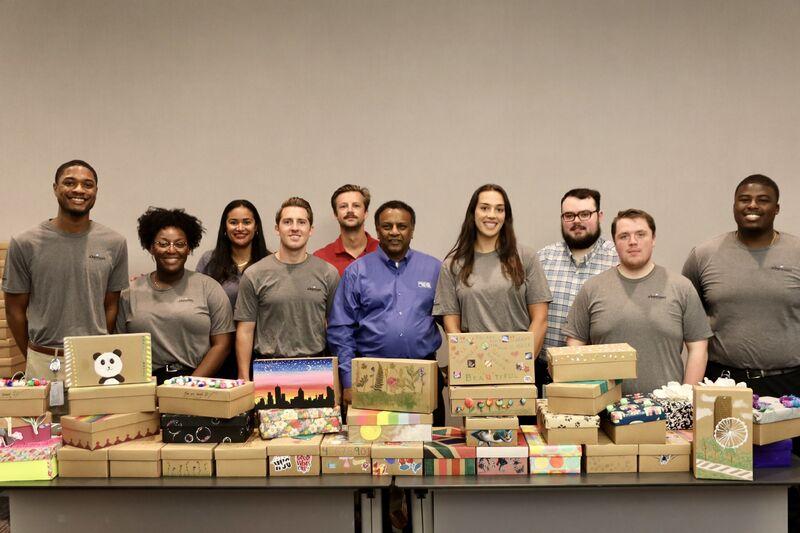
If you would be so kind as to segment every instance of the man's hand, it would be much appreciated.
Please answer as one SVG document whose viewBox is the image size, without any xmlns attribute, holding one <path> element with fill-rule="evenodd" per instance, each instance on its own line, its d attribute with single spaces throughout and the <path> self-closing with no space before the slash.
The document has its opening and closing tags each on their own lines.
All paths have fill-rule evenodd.
<svg viewBox="0 0 800 533">
<path fill-rule="evenodd" d="M 350 388 L 344 388 L 342 392 L 342 403 L 346 405 L 350 405 L 352 401 L 352 389 Z"/>
</svg>

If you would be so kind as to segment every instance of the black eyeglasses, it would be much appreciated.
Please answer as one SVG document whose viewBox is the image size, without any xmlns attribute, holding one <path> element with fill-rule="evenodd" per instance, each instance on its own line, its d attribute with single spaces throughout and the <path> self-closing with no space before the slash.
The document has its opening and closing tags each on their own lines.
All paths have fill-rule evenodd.
<svg viewBox="0 0 800 533">
<path fill-rule="evenodd" d="M 561 214 L 562 220 L 566 222 L 573 222 L 577 218 L 581 221 L 585 221 L 590 219 L 593 214 L 597 212 L 597 210 L 586 210 L 575 213 L 576 212 L 565 212 Z"/>
</svg>

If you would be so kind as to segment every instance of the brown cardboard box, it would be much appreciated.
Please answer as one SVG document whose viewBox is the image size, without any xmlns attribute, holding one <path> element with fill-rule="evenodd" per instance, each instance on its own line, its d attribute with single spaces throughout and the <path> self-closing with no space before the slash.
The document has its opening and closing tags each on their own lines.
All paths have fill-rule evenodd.
<svg viewBox="0 0 800 533">
<path fill-rule="evenodd" d="M 232 418 L 252 408 L 254 404 L 254 387 L 253 382 L 247 382 L 243 385 L 223 389 L 204 387 L 190 387 L 178 385 L 161 385 L 157 387 L 158 402 L 160 411 L 164 413 L 194 415 L 221 418 Z"/>
<path fill-rule="evenodd" d="M 423 442 L 404 442 L 402 443 L 374 443 L 372 449 L 372 475 L 419 476 L 423 476 Z"/>
<path fill-rule="evenodd" d="M 605 433 L 600 432 L 598 436 L 598 444 L 584 445 L 585 471 L 587 474 L 598 473 L 629 473 L 637 471 L 637 456 L 639 449 L 639 444 L 614 444 Z"/>
<path fill-rule="evenodd" d="M 268 442 L 254 436 L 243 443 L 226 443 L 218 444 L 214 451 L 217 477 L 267 477 L 267 452 Z"/>
<path fill-rule="evenodd" d="M 0 339 L 3 339 L 12 338 L 12 336 L 6 320 L 4 319 L 0 319 Z"/>
<path fill-rule="evenodd" d="M 625 343 L 617 344 L 555 347 L 547 350 L 548 367 L 552 378 L 554 382 L 569 382 L 591 380 L 633 379 L 637 377 L 636 368 L 636 351 L 629 345 Z"/>
<path fill-rule="evenodd" d="M 0 416 L 21 417 L 37 417 L 45 414 L 48 410 L 50 385 L 49 381 L 46 385 L 40 386 L 28 386 L 14 387 L 0 386 Z"/>
<path fill-rule="evenodd" d="M 622 380 L 594 380 L 596 381 L 552 383 L 545 385 L 548 407 L 551 413 L 586 415 L 594 415 L 603 411 L 607 405 L 620 400 L 622 393 Z"/>
<path fill-rule="evenodd" d="M 496 332 L 494 333 L 474 333 L 448 334 L 449 356 L 449 384 L 454 385 L 519 384 L 534 384 L 534 338 L 531 332 Z"/>
<path fill-rule="evenodd" d="M 350 442 L 347 437 L 347 433 L 325 434 L 320 447 L 322 474 L 371 474 L 371 443 L 360 443 Z"/>
<path fill-rule="evenodd" d="M 743 481 L 753 481 L 753 439 L 752 390 L 744 387 L 728 387 L 701 385 L 695 385 L 694 390 L 693 469 L 695 477 L 705 479 L 729 479 Z"/>
<path fill-rule="evenodd" d="M 101 414 L 123 414 L 137 412 L 152 412 L 156 410 L 156 384 L 154 379 L 152 382 L 123 385 L 82 387 L 74 387 L 69 390 L 69 408 L 71 416 L 79 416 Z"/>
<path fill-rule="evenodd" d="M 455 416 L 535 416 L 535 400 L 537 396 L 537 390 L 535 385 L 477 385 L 475 386 L 453 386 L 449 388 L 450 406 L 450 415 Z"/>
<path fill-rule="evenodd" d="M 5 338 L 0 338 L 0 347 L 13 347 L 17 346 L 14 338 L 12 337 L 7 337 Z"/>
<path fill-rule="evenodd" d="M 59 477 L 108 478 L 109 474 L 108 449 L 100 449 L 92 451 L 81 448 L 69 446 L 64 446 L 59 449 L 57 453 L 59 472 Z"/>
<path fill-rule="evenodd" d="M 615 444 L 664 444 L 666 441 L 666 420 L 660 420 L 651 422 L 637 423 L 625 425 L 616 425 L 612 424 L 604 418 L 601 422 L 601 426 L 603 430 Z"/>
<path fill-rule="evenodd" d="M 549 411 L 549 400 L 537 400 L 537 423 L 540 435 L 549 445 L 586 444 L 597 444 L 600 417 L 596 415 L 555 414 Z"/>
<path fill-rule="evenodd" d="M 24 372 L 26 368 L 26 359 L 20 354 L 16 355 L 10 356 L 0 356 L 0 378 L 11 378 L 16 374 L 20 372 Z"/>
<path fill-rule="evenodd" d="M 93 450 L 152 435 L 158 434 L 160 430 L 160 418 L 157 412 L 149 413 L 135 413 L 104 415 L 80 416 L 65 416 L 61 418 L 63 440 L 65 444 Z"/>
<path fill-rule="evenodd" d="M 666 444 L 639 444 L 639 472 L 688 472 L 690 468 L 691 443 L 685 440 L 678 434 L 674 432 L 668 432 L 666 438 Z"/>
<path fill-rule="evenodd" d="M 519 419 L 515 416 L 508 417 L 466 417 L 465 422 L 465 434 L 467 446 L 483 447 L 488 446 L 506 446 L 504 447 L 516 446 L 519 438 Z"/>
<path fill-rule="evenodd" d="M 217 443 L 198 443 L 184 444 L 168 443 L 161 448 L 162 468 L 162 476 L 167 477 L 213 477 L 214 471 L 213 451 Z"/>
<path fill-rule="evenodd" d="M 122 384 L 145 383 L 151 381 L 152 371 L 151 337 L 149 333 L 121 334 L 81 336 L 68 336 L 64 338 L 64 355 L 65 387 L 70 388 L 78 387 L 115 386 Z"/>
<path fill-rule="evenodd" d="M 110 476 L 114 478 L 121 477 L 154 478 L 161 477 L 162 471 L 161 450 L 164 445 L 159 435 L 130 441 L 108 448 L 110 465 Z"/>
<path fill-rule="evenodd" d="M 0 345 L 0 357 L 4 357 L 8 358 L 16 356 L 22 356 L 21 352 L 18 346 L 15 345 L 11 346 L 4 346 Z M 0 294 L 2 294 L 2 291 L 0 291 Z"/>
<path fill-rule="evenodd" d="M 324 435 L 297 437 L 279 437 L 268 441 L 269 471 L 269 476 L 318 476 L 320 472 L 320 447 Z"/>
<path fill-rule="evenodd" d="M 352 406 L 359 408 L 405 412 L 431 413 L 438 407 L 438 363 L 434 360 L 379 358 L 353 358 L 352 365 L 353 376 L 352 393 Z"/>
<path fill-rule="evenodd" d="M 753 444 L 758 445 L 763 445 L 772 443 L 786 439 L 800 436 L 800 418 L 762 424 L 753 424 Z"/>
</svg>

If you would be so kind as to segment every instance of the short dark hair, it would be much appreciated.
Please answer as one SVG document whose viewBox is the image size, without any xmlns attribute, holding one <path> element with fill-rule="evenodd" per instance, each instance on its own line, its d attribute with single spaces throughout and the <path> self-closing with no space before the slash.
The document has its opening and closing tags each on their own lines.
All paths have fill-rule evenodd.
<svg viewBox="0 0 800 533">
<path fill-rule="evenodd" d="M 780 197 L 779 187 L 774 180 L 763 174 L 753 174 L 745 178 L 736 186 L 735 195 L 738 194 L 739 189 L 745 185 L 752 184 L 759 184 L 774 189 L 776 196 L 776 201 L 778 201 Z"/>
<path fill-rule="evenodd" d="M 138 234 L 140 243 L 143 249 L 149 250 L 155 241 L 157 233 L 166 227 L 174 227 L 183 231 L 186 236 L 189 249 L 193 250 L 198 247 L 205 229 L 199 219 L 187 213 L 182 209 L 167 209 L 155 207 L 149 207 L 147 211 L 138 218 Z"/>
<path fill-rule="evenodd" d="M 348 192 L 357 192 L 361 194 L 364 199 L 365 210 L 369 210 L 371 195 L 368 188 L 352 184 L 345 184 L 335 190 L 331 197 L 331 206 L 335 215 L 337 211 L 336 204 L 336 200 L 339 195 Z"/>
<path fill-rule="evenodd" d="M 612 222 L 611 231 L 612 238 L 615 240 L 617 221 L 621 219 L 635 219 L 640 218 L 645 219 L 655 238 L 656 232 L 656 225 L 653 217 L 645 211 L 640 209 L 631 208 L 625 210 L 619 211 L 617 215 Z"/>
<path fill-rule="evenodd" d="M 404 210 L 410 214 L 412 226 L 415 226 L 416 221 L 416 217 L 414 209 L 411 206 L 404 202 L 399 200 L 391 200 L 382 204 L 376 211 L 374 216 L 374 220 L 376 228 L 379 227 L 379 220 L 382 212 L 389 209 L 399 209 Z"/>
<path fill-rule="evenodd" d="M 303 208 L 307 211 L 309 222 L 309 224 L 313 226 L 313 212 L 310 203 L 301 197 L 291 197 L 283 202 L 277 211 L 275 217 L 275 223 L 279 225 L 283 209 L 287 207 L 299 207 Z"/>
<path fill-rule="evenodd" d="M 601 195 L 599 191 L 593 189 L 585 188 L 575 188 L 568 191 L 563 195 L 560 205 L 563 205 L 564 200 L 569 197 L 574 197 L 579 199 L 583 199 L 592 198 L 595 202 L 596 206 L 596 210 L 599 211 L 600 207 Z"/>
<path fill-rule="evenodd" d="M 92 174 L 96 182 L 99 181 L 97 173 L 95 169 L 88 163 L 82 160 L 75 159 L 66 162 L 60 165 L 57 169 L 55 173 L 54 179 L 54 183 L 58 183 L 58 181 L 62 174 L 69 168 L 73 166 L 78 166 L 83 167 L 89 170 Z"/>
</svg>

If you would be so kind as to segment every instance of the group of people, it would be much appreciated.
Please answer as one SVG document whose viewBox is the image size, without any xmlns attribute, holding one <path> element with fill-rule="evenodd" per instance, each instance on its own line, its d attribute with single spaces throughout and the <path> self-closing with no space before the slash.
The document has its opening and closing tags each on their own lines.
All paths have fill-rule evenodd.
<svg viewBox="0 0 800 533">
<path fill-rule="evenodd" d="M 350 397 L 352 359 L 363 356 L 433 359 L 442 343 L 441 332 L 532 331 L 535 339 L 537 386 L 548 382 L 544 353 L 548 347 L 626 342 L 638 350 L 638 379 L 624 382 L 624 392 L 648 392 L 670 381 L 692 383 L 723 374 L 748 383 L 758 395 L 800 394 L 800 354 L 794 346 L 800 338 L 800 243 L 797 237 L 773 229 L 779 209 L 779 187 L 765 175 L 749 175 L 735 187 L 733 209 L 736 229 L 692 249 L 680 275 L 653 263 L 657 226 L 652 216 L 639 208 L 620 211 L 612 222 L 610 240 L 601 236 L 601 193 L 587 188 L 571 189 L 561 199 L 561 240 L 536 251 L 516 242 L 510 198 L 500 185 L 486 184 L 472 193 L 456 242 L 443 261 L 411 248 L 416 222 L 415 209 L 401 200 L 386 201 L 373 212 L 377 240 L 365 230 L 372 197 L 365 187 L 344 184 L 331 195 L 331 207 L 341 229 L 338 239 L 309 255 L 308 242 L 315 224 L 310 203 L 297 196 L 284 201 L 275 214 L 276 251 L 267 249 L 264 224 L 255 205 L 246 200 L 233 200 L 222 211 L 215 247 L 201 256 L 195 272 L 184 268 L 189 255 L 200 246 L 204 229 L 200 220 L 181 209 L 149 208 L 138 220 L 138 241 L 152 256 L 156 269 L 129 281 L 126 239 L 89 218 L 98 190 L 98 173 L 86 161 L 72 160 L 57 168 L 53 188 L 59 207 L 57 216 L 11 239 L 3 278 L 8 326 L 27 360 L 27 376 L 64 380 L 63 341 L 64 336 L 146 332 L 152 335 L 153 372 L 159 382 L 178 374 L 250 378 L 253 358 L 337 355 L 346 403 Z"/>
</svg>

